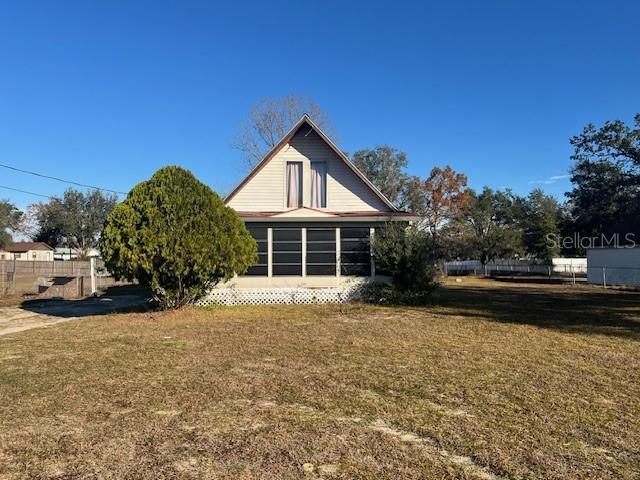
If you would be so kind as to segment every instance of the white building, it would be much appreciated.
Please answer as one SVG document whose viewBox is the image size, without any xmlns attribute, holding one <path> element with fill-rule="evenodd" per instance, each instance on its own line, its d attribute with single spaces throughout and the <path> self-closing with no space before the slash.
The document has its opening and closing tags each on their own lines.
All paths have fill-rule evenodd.
<svg viewBox="0 0 640 480">
<path fill-rule="evenodd" d="M 592 248 L 587 250 L 587 259 L 588 283 L 603 285 L 623 285 L 636 286 L 640 285 L 640 248 Z"/>
<path fill-rule="evenodd" d="M 12 259 L 23 261 L 54 261 L 54 249 L 44 242 L 17 242 L 7 246 L 4 250 L 0 250 L 0 260 L 14 260 Z"/>
<path fill-rule="evenodd" d="M 54 253 L 54 260 L 74 260 L 82 256 L 90 258 L 94 257 L 99 258 L 101 254 L 99 250 L 95 248 L 91 248 L 87 249 L 85 255 L 80 255 L 80 253 L 77 249 L 69 247 L 56 247 Z"/>
<path fill-rule="evenodd" d="M 323 289 L 339 288 L 347 283 L 359 279 L 369 280 L 378 277 L 369 246 L 371 237 L 376 229 L 391 221 L 409 222 L 415 219 L 415 215 L 398 210 L 355 166 L 347 157 L 305 114 L 234 190 L 225 198 L 225 203 L 238 213 L 257 242 L 258 248 L 258 262 L 249 269 L 246 274 L 218 286 L 218 289 L 262 289 L 263 294 L 266 290 L 283 289 L 312 289 L 317 293 Z"/>
<path fill-rule="evenodd" d="M 583 257 L 577 258 L 570 258 L 558 257 L 552 259 L 552 265 L 554 273 L 583 273 L 587 271 L 587 258 Z"/>
</svg>

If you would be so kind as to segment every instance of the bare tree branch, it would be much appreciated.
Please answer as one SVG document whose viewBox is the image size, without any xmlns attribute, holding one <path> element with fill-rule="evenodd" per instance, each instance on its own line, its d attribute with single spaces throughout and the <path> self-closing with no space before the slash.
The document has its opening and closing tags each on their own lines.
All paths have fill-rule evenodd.
<svg viewBox="0 0 640 480">
<path fill-rule="evenodd" d="M 241 151 L 243 158 L 243 168 L 249 170 L 258 163 L 271 148 L 276 144 L 305 113 L 329 136 L 335 139 L 335 130 L 326 113 L 321 110 L 317 103 L 300 96 L 289 95 L 283 98 L 269 98 L 261 100 L 252 108 L 248 118 L 231 140 L 231 146 Z"/>
</svg>

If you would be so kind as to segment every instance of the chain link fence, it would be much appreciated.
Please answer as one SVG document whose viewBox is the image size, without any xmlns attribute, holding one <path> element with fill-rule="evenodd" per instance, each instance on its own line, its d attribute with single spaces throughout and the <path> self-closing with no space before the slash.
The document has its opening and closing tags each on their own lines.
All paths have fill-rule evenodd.
<svg viewBox="0 0 640 480">
<path fill-rule="evenodd" d="M 588 283 L 605 286 L 621 286 L 640 287 L 640 268 L 636 267 L 624 267 L 618 266 L 614 267 L 608 266 L 601 266 L 595 265 L 593 266 L 589 266 L 587 275 Z"/>
</svg>

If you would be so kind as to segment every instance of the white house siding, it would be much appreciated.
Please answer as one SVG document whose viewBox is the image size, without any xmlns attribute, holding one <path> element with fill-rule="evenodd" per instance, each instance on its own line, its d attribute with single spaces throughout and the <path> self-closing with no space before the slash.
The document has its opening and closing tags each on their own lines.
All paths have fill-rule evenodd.
<svg viewBox="0 0 640 480">
<path fill-rule="evenodd" d="M 4 251 L 0 251 L 0 260 L 11 260 L 15 259 L 17 261 L 53 261 L 54 259 L 52 250 L 30 250 L 26 252 L 13 253 Z"/>
<path fill-rule="evenodd" d="M 287 161 L 300 161 L 303 165 L 303 206 L 310 207 L 311 202 L 310 187 L 311 180 L 310 161 L 327 161 L 327 210 L 335 212 L 364 211 L 378 211 L 387 212 L 391 210 L 369 187 L 309 126 L 303 125 L 288 144 L 283 147 L 254 177 L 250 179 L 234 197 L 227 204 L 238 211 L 287 211 L 285 200 L 285 170 Z"/>
<path fill-rule="evenodd" d="M 593 284 L 604 285 L 623 285 L 636 286 L 640 285 L 640 248 L 594 248 L 587 250 L 587 260 L 588 282 Z"/>
<path fill-rule="evenodd" d="M 29 260 L 46 261 L 53 261 L 53 253 L 55 253 L 51 250 L 31 250 L 33 251 L 29 251 Z"/>
</svg>

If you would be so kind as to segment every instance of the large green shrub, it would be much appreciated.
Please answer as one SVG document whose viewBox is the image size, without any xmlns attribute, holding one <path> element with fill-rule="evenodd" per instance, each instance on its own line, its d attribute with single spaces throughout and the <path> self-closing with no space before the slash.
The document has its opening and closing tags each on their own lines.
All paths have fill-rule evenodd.
<svg viewBox="0 0 640 480">
<path fill-rule="evenodd" d="M 372 251 L 375 258 L 378 273 L 389 275 L 393 281 L 391 285 L 378 284 L 364 290 L 365 300 L 381 303 L 418 305 L 428 303 L 437 284 L 434 280 L 436 271 L 433 242 L 428 233 L 413 226 L 409 227 L 399 223 L 391 223 L 377 231 L 372 246 Z"/>
<path fill-rule="evenodd" d="M 221 280 L 228 280 L 236 273 L 244 273 L 249 266 L 257 260 L 257 248 L 255 242 L 234 210 L 226 206 L 215 192 L 199 181 L 188 171 L 172 166 L 160 169 L 150 179 L 135 186 L 124 201 L 111 212 L 103 230 L 100 242 L 100 248 L 107 267 L 115 276 L 138 280 L 141 284 L 149 286 L 155 297 L 164 308 L 175 308 L 194 301 Z"/>
</svg>

